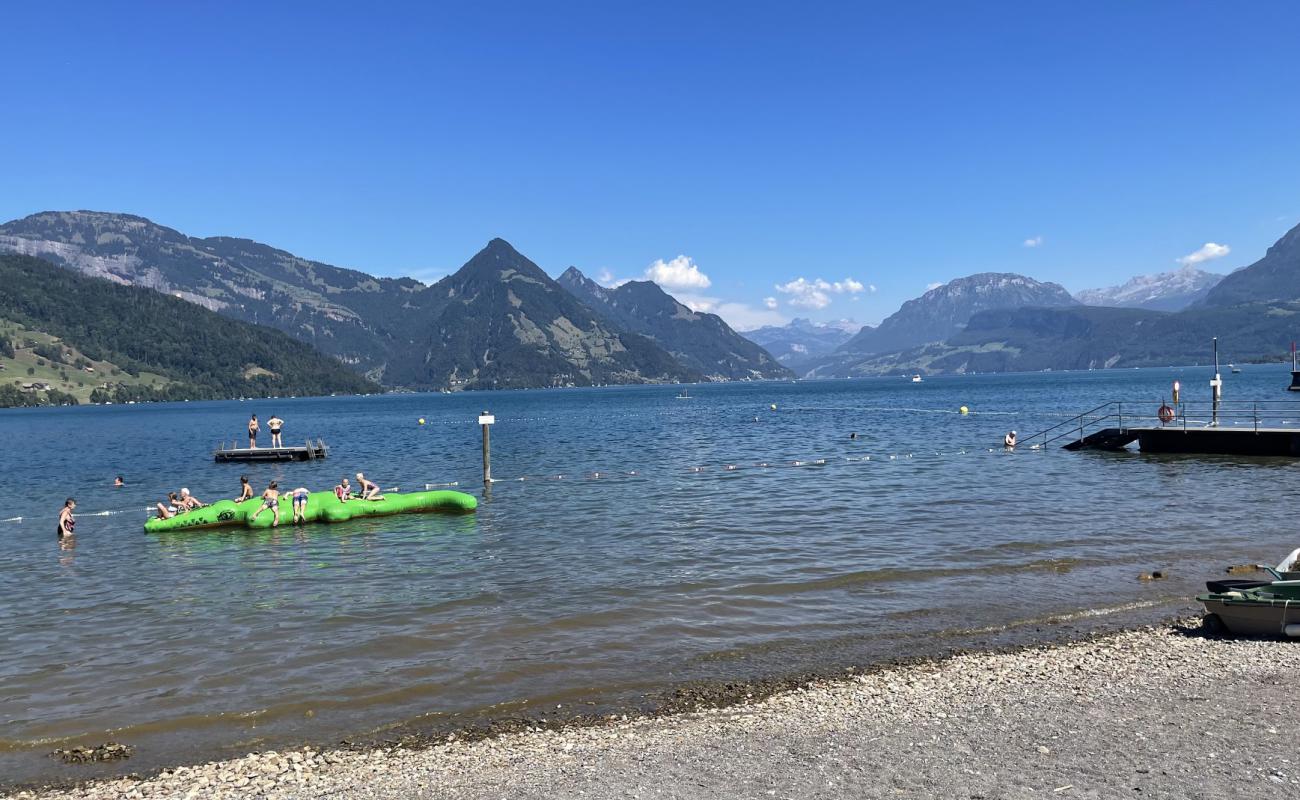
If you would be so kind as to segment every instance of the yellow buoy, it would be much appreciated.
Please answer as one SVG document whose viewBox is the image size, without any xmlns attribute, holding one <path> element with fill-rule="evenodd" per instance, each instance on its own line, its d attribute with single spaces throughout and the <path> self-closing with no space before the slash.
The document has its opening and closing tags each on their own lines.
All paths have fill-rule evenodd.
<svg viewBox="0 0 1300 800">
<path fill-rule="evenodd" d="M 425 418 L 419 418 L 418 420 L 418 424 L 420 425 L 424 425 L 425 423 Z"/>
<path fill-rule="evenodd" d="M 968 407 L 963 405 L 964 406 L 961 406 L 959 410 L 961 415 L 966 415 L 970 412 L 969 411 Z"/>
</svg>

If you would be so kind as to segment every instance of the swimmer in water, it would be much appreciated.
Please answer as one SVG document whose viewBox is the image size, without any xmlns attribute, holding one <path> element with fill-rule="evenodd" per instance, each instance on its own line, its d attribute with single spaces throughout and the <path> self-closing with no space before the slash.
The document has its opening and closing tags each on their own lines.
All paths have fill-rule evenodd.
<svg viewBox="0 0 1300 800">
<path fill-rule="evenodd" d="M 76 523 L 74 515 L 74 511 L 76 507 L 76 502 L 74 498 L 67 498 L 59 513 L 57 531 L 59 540 L 74 536 Z"/>
<path fill-rule="evenodd" d="M 1006 434 L 1004 438 L 1004 447 L 1008 449 L 1015 449 L 1017 442 L 1017 433 L 1013 430 Z"/>
<path fill-rule="evenodd" d="M 310 493 L 308 489 L 304 487 L 300 487 L 293 490 L 292 495 L 293 523 L 306 522 L 305 513 Z"/>
<path fill-rule="evenodd" d="M 241 485 L 240 496 L 236 498 L 236 502 L 241 502 L 254 498 L 254 493 L 247 476 L 241 476 L 240 479 Z"/>
<path fill-rule="evenodd" d="M 278 508 L 279 496 L 278 486 L 277 482 L 272 481 L 261 495 L 263 502 L 262 506 L 251 517 L 250 522 L 255 521 L 260 514 L 267 509 L 271 509 L 273 513 L 273 518 L 272 527 L 278 526 L 279 518 L 279 512 Z"/>
<path fill-rule="evenodd" d="M 123 476 L 117 475 L 114 481 L 114 488 L 121 488 L 125 486 Z"/>
</svg>

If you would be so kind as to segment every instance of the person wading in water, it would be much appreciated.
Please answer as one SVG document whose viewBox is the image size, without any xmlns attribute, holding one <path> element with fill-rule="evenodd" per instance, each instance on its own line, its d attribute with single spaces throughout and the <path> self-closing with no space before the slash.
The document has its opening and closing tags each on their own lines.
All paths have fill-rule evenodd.
<svg viewBox="0 0 1300 800">
<path fill-rule="evenodd" d="M 74 536 L 76 520 L 73 513 L 76 507 L 76 502 L 74 498 L 67 498 L 64 505 L 59 513 L 57 530 L 59 539 Z"/>
</svg>

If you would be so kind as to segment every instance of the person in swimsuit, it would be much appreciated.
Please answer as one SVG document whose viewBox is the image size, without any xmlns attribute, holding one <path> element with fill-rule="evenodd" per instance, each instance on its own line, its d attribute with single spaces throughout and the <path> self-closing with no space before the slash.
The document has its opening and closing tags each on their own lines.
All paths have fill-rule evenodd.
<svg viewBox="0 0 1300 800">
<path fill-rule="evenodd" d="M 1015 449 L 1017 442 L 1017 435 L 1015 431 L 1010 431 L 1004 438 L 1004 447 L 1007 449 Z"/>
<path fill-rule="evenodd" d="M 240 496 L 236 498 L 236 502 L 242 502 L 253 498 L 254 494 L 251 485 L 247 476 L 241 476 L 240 479 L 241 485 Z"/>
<path fill-rule="evenodd" d="M 380 487 L 366 478 L 363 473 L 359 472 L 356 475 L 361 499 L 376 501 L 385 499 L 380 492 Z"/>
<path fill-rule="evenodd" d="M 337 499 L 341 502 L 347 502 L 351 497 L 351 489 L 348 478 L 343 477 L 340 484 L 333 488 L 334 493 Z"/>
<path fill-rule="evenodd" d="M 256 437 L 259 430 L 259 424 L 256 415 L 252 414 L 248 423 L 249 447 L 251 449 L 256 449 Z"/>
<path fill-rule="evenodd" d="M 123 476 L 117 475 L 114 481 L 114 488 L 121 488 L 125 486 Z"/>
<path fill-rule="evenodd" d="M 161 502 L 156 505 L 159 519 L 168 519 L 175 515 L 181 511 L 180 502 L 175 493 L 173 492 L 168 494 L 166 503 Z"/>
<path fill-rule="evenodd" d="M 255 521 L 260 514 L 267 509 L 271 509 L 273 513 L 273 520 L 272 527 L 278 526 L 279 516 L 278 504 L 279 498 L 278 484 L 273 480 L 261 495 L 263 502 L 262 506 L 252 515 L 250 522 Z"/>
<path fill-rule="evenodd" d="M 179 496 L 179 501 L 182 508 L 187 511 L 207 506 L 195 497 L 191 495 L 188 488 L 181 488 Z"/>
<path fill-rule="evenodd" d="M 75 527 L 76 521 L 73 513 L 76 507 L 76 502 L 74 498 L 67 498 L 64 505 L 59 513 L 57 531 L 59 540 L 67 537 L 71 537 L 75 535 Z"/>
<path fill-rule="evenodd" d="M 293 490 L 292 495 L 293 521 L 295 524 L 301 522 L 306 523 L 305 513 L 310 493 L 308 489 L 304 487 L 300 487 Z"/>
<path fill-rule="evenodd" d="M 272 446 L 277 448 L 282 447 L 281 433 L 284 422 L 277 416 L 273 415 L 268 421 L 268 426 L 271 436 Z"/>
</svg>

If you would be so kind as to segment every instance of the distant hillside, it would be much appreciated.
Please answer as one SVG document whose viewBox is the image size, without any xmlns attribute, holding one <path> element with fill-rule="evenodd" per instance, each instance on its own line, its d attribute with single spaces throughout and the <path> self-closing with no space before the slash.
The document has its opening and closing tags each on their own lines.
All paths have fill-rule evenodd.
<svg viewBox="0 0 1300 800">
<path fill-rule="evenodd" d="M 955 280 L 927 291 L 921 297 L 905 302 L 900 309 L 875 328 L 864 327 L 861 332 L 811 368 L 808 375 L 820 377 L 842 377 L 858 374 L 862 363 L 872 360 L 868 356 L 905 351 L 926 343 L 939 343 L 960 332 L 974 315 L 986 310 L 1027 307 L 1066 307 L 1080 305 L 1062 286 L 1010 273 L 981 273 Z"/>
<path fill-rule="evenodd" d="M 783 326 L 767 326 L 740 334 L 746 338 L 762 346 L 781 363 L 799 373 L 818 358 L 829 354 L 848 341 L 863 327 L 859 324 L 853 326 L 851 332 L 846 324 L 827 324 L 815 323 L 803 318 L 797 318 Z"/>
<path fill-rule="evenodd" d="M 87 211 L 41 213 L 0 225 L 0 251 L 37 256 L 88 275 L 123 285 L 144 287 L 179 297 L 232 318 L 278 328 L 374 377 L 382 377 L 388 360 L 414 340 L 423 285 L 414 280 L 381 278 L 304 259 L 251 240 L 226 237 L 194 238 L 137 216 Z"/>
<path fill-rule="evenodd" d="M 1152 275 L 1136 276 L 1120 286 L 1080 291 L 1074 296 L 1082 303 L 1093 306 L 1126 307 L 1166 311 L 1179 311 L 1200 301 L 1222 280 L 1224 276 L 1200 270 L 1191 264 L 1178 270 Z"/>
<path fill-rule="evenodd" d="M 900 309 L 875 328 L 864 328 L 859 334 L 838 349 L 845 353 L 876 353 L 897 351 L 928 342 L 942 341 L 960 330 L 974 314 L 987 310 L 1030 306 L 1047 307 L 1073 306 L 1079 303 L 1059 284 L 1040 282 L 1025 276 L 1009 273 L 981 273 L 955 280 L 930 290 L 918 298 L 904 303 Z"/>
<path fill-rule="evenodd" d="M 575 267 L 571 267 L 558 278 L 558 283 L 595 312 L 621 328 L 651 338 L 685 366 L 713 380 L 792 378 L 794 373 L 779 363 L 763 348 L 738 334 L 717 315 L 691 311 L 651 281 L 630 281 L 612 289 L 600 286 Z"/>
<path fill-rule="evenodd" d="M 684 366 L 649 339 L 607 323 L 502 239 L 495 239 L 454 274 L 431 286 L 424 298 L 424 336 L 404 356 L 396 356 L 385 376 L 400 385 L 445 386 L 461 389 L 542 387 L 615 383 L 673 382 L 698 380 L 701 374 Z"/>
<path fill-rule="evenodd" d="M 185 301 L 149 290 L 86 277 L 36 258 L 0 254 L 0 317 L 28 332 L 40 332 L 51 357 L 55 350 L 84 384 L 85 366 L 93 366 L 108 399 L 189 399 L 298 394 L 369 393 L 380 389 L 347 367 L 276 330 L 232 320 Z M 8 377 L 8 369 L 0 373 L 11 387 L 36 380 L 24 375 Z M 18 358 L 28 343 L 9 343 Z M 114 367 L 131 378 L 118 380 L 110 373 Z M 142 373 L 157 376 L 158 380 L 140 381 Z M 89 364 L 79 366 L 76 359 L 85 359 Z"/>
<path fill-rule="evenodd" d="M 1300 299 L 1300 224 L 1291 229 L 1267 250 L 1265 256 L 1258 261 L 1227 276 L 1207 294 L 1203 304 L 1212 307 L 1221 307 L 1252 303 L 1286 302 Z"/>
</svg>

